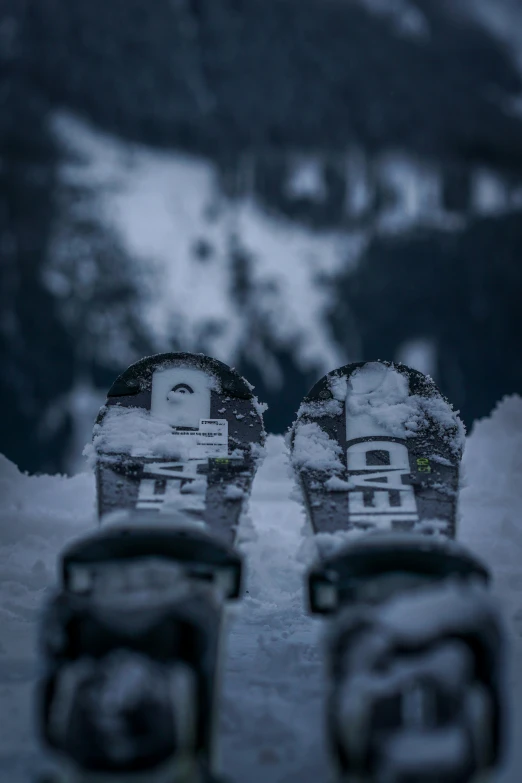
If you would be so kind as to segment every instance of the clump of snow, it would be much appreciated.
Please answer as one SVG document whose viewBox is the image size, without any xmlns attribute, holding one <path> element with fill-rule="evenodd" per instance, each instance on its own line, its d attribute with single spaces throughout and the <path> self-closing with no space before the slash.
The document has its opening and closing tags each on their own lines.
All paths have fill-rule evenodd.
<svg viewBox="0 0 522 783">
<path fill-rule="evenodd" d="M 268 405 L 267 403 L 263 403 L 258 400 L 257 396 L 254 396 L 252 400 L 251 399 L 252 404 L 259 415 L 262 417 L 264 413 L 268 410 Z"/>
<path fill-rule="evenodd" d="M 452 465 L 451 461 L 439 455 L 434 453 L 429 456 L 430 461 L 446 466 L 450 466 Z"/>
<path fill-rule="evenodd" d="M 345 376 L 332 375 L 328 377 L 328 386 L 331 392 L 334 399 L 343 402 L 346 400 L 347 392 L 347 380 Z"/>
<path fill-rule="evenodd" d="M 298 469 L 322 470 L 335 471 L 343 470 L 343 465 L 340 459 L 342 452 L 340 445 L 329 436 L 317 423 L 298 421 L 293 436 L 292 464 Z"/>
<path fill-rule="evenodd" d="M 455 454 L 460 454 L 465 446 L 466 430 L 464 424 L 453 407 L 449 404 L 441 397 L 434 396 L 429 398 L 422 397 L 421 395 L 415 395 L 412 399 L 415 401 L 423 416 L 428 418 L 428 421 L 437 423 L 439 436 L 443 439 Z"/>
<path fill-rule="evenodd" d="M 389 534 L 393 537 L 391 543 L 402 535 L 410 538 L 414 534 L 436 537 L 439 544 L 443 544 L 450 554 L 453 550 L 457 555 L 462 551 L 454 540 L 448 538 L 449 526 L 447 520 L 435 518 L 414 523 L 413 527 L 406 533 L 399 531 L 390 532 L 389 523 L 385 523 L 381 530 L 375 522 L 368 526 L 360 525 L 348 530 L 337 530 L 331 533 L 326 532 L 315 534 L 313 538 L 313 546 L 307 544 L 306 551 L 313 560 L 318 554 L 325 559 L 333 557 L 341 553 L 350 543 L 359 542 L 363 539 L 368 543 L 374 535 L 376 543 L 381 545 L 384 534 Z M 348 490 L 353 488 L 350 482 L 339 481 L 339 491 L 345 491 L 342 485 L 346 484 Z M 326 487 L 329 482 L 325 482 Z M 423 545 L 419 541 L 419 546 Z M 427 541 L 429 546 L 429 537 Z"/>
<path fill-rule="evenodd" d="M 233 501 L 238 500 L 243 498 L 245 494 L 243 489 L 239 486 L 235 485 L 231 485 L 229 484 L 226 488 L 224 494 L 225 499 Z"/>
<path fill-rule="evenodd" d="M 350 377 L 333 375 L 328 378 L 328 387 L 334 399 L 306 402 L 301 405 L 294 429 L 299 425 L 301 419 L 312 419 L 327 416 L 335 417 L 343 415 L 343 403 L 346 419 L 347 439 L 383 435 L 400 438 L 415 437 L 428 427 L 435 425 L 439 436 L 455 454 L 460 455 L 465 442 L 465 428 L 457 413 L 441 396 L 435 393 L 430 397 L 409 394 L 408 377 L 393 368 L 378 362 L 369 362 L 354 372 Z"/>
<path fill-rule="evenodd" d="M 186 482 L 181 485 L 180 492 L 181 495 L 190 494 L 205 495 L 207 488 L 207 482 L 206 478 L 201 478 L 199 479 L 194 479 Z"/>
<path fill-rule="evenodd" d="M 252 393 L 256 387 L 245 378 L 243 377 L 242 379 L 247 387 Z M 234 370 L 235 370 L 235 368 L 231 368 Z"/>
<path fill-rule="evenodd" d="M 266 455 L 265 445 L 255 442 L 250 442 L 249 447 L 250 455 L 259 466 L 264 460 Z M 234 454 L 237 454 L 239 458 L 243 458 L 243 453 L 242 449 L 236 449 L 231 453 L 230 457 L 234 459 Z"/>
<path fill-rule="evenodd" d="M 174 459 L 183 459 L 186 454 L 186 448 L 168 422 L 150 415 L 150 411 L 140 408 L 117 406 L 111 406 L 106 409 L 105 416 L 100 424 L 96 424 L 94 428 L 93 445 L 96 453 L 115 454 L 127 454 L 137 457 L 170 457 Z M 87 455 L 91 454 L 91 450 L 87 449 Z"/>
<path fill-rule="evenodd" d="M 324 483 L 325 488 L 330 492 L 342 492 L 350 490 L 356 488 L 356 483 L 352 481 L 347 481 L 342 479 L 337 476 L 333 476 Z"/>
<path fill-rule="evenodd" d="M 448 445 L 455 454 L 461 453 L 465 440 L 465 428 L 452 406 L 436 393 L 429 397 L 421 395 L 410 395 L 407 377 L 394 369 L 378 363 L 370 363 L 354 372 L 347 383 L 349 388 L 346 403 L 347 435 L 349 439 L 375 434 L 379 435 L 385 433 L 392 437 L 405 438 L 416 436 L 429 426 L 435 424 L 440 438 Z"/>
<path fill-rule="evenodd" d="M 348 380 L 346 400 L 346 416 L 347 436 L 349 440 L 370 435 L 386 435 L 404 438 L 408 431 L 408 423 L 411 423 L 416 409 L 412 406 L 407 378 L 383 364 L 371 362 L 356 370 Z"/>
<path fill-rule="evenodd" d="M 333 417 L 341 415 L 343 411 L 342 401 L 334 399 L 328 399 L 326 400 L 306 402 L 302 403 L 298 411 L 298 419 L 303 417 L 314 418 L 319 418 L 325 416 L 329 416 Z"/>
</svg>

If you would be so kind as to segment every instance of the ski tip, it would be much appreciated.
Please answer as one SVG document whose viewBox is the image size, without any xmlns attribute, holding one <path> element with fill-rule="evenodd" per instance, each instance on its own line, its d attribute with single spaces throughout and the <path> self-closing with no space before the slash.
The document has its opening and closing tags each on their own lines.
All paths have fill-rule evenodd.
<svg viewBox="0 0 522 783">
<path fill-rule="evenodd" d="M 290 431 L 289 442 L 292 447 L 297 427 L 303 422 L 322 420 L 339 421 L 344 416 L 347 422 L 353 423 L 362 417 L 365 425 L 370 424 L 368 417 L 376 424 L 370 428 L 356 427 L 361 437 L 381 433 L 403 438 L 423 435 L 429 437 L 439 436 L 450 448 L 451 454 L 459 461 L 462 457 L 466 431 L 463 423 L 451 404 L 440 391 L 431 377 L 404 364 L 378 360 L 348 364 L 331 371 L 318 381 L 304 398 Z M 347 430 L 348 440 L 357 436 L 353 434 L 349 435 Z"/>
<path fill-rule="evenodd" d="M 345 379 L 350 382 L 362 369 L 366 371 L 365 385 L 362 393 L 375 392 L 385 382 L 390 370 L 398 373 L 407 379 L 410 395 L 433 396 L 443 396 L 431 377 L 413 368 L 401 363 L 384 360 L 372 360 L 352 363 L 335 369 L 323 376 L 312 388 L 304 398 L 305 403 L 325 401 L 336 398 L 336 387 L 340 380 Z"/>
<path fill-rule="evenodd" d="M 152 375 L 157 370 L 183 366 L 200 370 L 216 378 L 216 387 L 230 396 L 248 400 L 254 398 L 252 386 L 236 371 L 221 361 L 203 354 L 197 354 L 186 352 L 169 352 L 145 357 L 131 365 L 115 380 L 108 393 L 108 398 L 133 396 L 149 392 L 152 386 Z"/>
</svg>

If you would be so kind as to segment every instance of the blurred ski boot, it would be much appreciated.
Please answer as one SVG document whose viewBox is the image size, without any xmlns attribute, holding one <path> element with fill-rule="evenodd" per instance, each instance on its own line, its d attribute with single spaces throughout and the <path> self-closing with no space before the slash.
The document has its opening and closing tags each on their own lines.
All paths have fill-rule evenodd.
<svg viewBox="0 0 522 783">
<path fill-rule="evenodd" d="M 206 783 L 211 780 L 215 761 L 214 733 L 219 651 L 224 600 L 239 595 L 240 559 L 234 551 L 204 535 L 185 531 L 149 527 L 126 529 L 105 529 L 73 546 L 63 556 L 63 587 L 47 605 L 42 624 L 42 641 L 45 672 L 40 688 L 39 717 L 42 738 L 49 751 L 53 780 L 78 783 Z"/>
<path fill-rule="evenodd" d="M 312 610 L 322 612 L 335 612 L 327 642 L 329 675 L 328 728 L 334 758 L 342 780 L 370 783 L 471 783 L 496 765 L 499 759 L 502 717 L 501 660 L 502 637 L 497 610 L 485 587 L 486 574 L 482 566 L 456 545 L 393 534 L 386 536 L 375 535 L 355 544 L 312 573 L 310 582 Z"/>
</svg>

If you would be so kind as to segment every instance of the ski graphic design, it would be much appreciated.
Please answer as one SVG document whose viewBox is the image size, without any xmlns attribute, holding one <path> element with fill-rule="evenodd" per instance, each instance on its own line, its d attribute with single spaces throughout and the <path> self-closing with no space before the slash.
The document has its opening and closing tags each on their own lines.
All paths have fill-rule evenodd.
<svg viewBox="0 0 522 783">
<path fill-rule="evenodd" d="M 133 365 L 117 379 L 109 391 L 106 404 L 98 418 L 94 434 L 99 517 L 122 510 L 145 512 L 158 517 L 168 515 L 171 526 L 178 517 L 184 526 L 191 520 L 228 544 L 233 544 L 244 501 L 248 496 L 257 464 L 257 457 L 265 437 L 260 407 L 246 381 L 221 362 L 205 356 L 179 353 L 150 357 Z"/>
<path fill-rule="evenodd" d="M 452 539 L 455 534 L 459 467 L 464 439 L 463 426 L 432 381 L 420 373 L 400 365 L 392 369 L 386 362 L 354 364 L 331 373 L 316 384 L 303 402 L 293 433 L 293 460 L 297 467 L 315 533 L 354 530 L 395 530 L 430 533 L 434 530 Z"/>
<path fill-rule="evenodd" d="M 501 728 L 500 658 L 502 639 L 497 611 L 487 593 L 488 570 L 454 540 L 457 532 L 459 469 L 465 434 L 460 419 L 429 377 L 403 365 L 380 361 L 353 364 L 334 370 L 318 382 L 303 401 L 289 436 L 291 458 L 320 557 L 307 576 L 310 611 L 330 616 L 327 650 L 328 685 L 326 719 L 332 757 L 340 779 L 368 783 L 470 783 L 499 762 Z"/>
<path fill-rule="evenodd" d="M 242 559 L 234 547 L 240 517 L 245 508 L 265 439 L 261 408 L 246 381 L 223 363 L 202 355 L 175 353 L 149 357 L 133 365 L 114 382 L 94 427 L 93 445 L 101 526 L 97 531 L 66 548 L 61 557 L 61 588 L 48 603 L 41 626 L 45 673 L 40 684 L 39 723 L 50 760 L 50 779 L 59 783 L 139 783 L 215 783 L 220 765 L 215 733 L 224 603 L 241 595 Z"/>
</svg>

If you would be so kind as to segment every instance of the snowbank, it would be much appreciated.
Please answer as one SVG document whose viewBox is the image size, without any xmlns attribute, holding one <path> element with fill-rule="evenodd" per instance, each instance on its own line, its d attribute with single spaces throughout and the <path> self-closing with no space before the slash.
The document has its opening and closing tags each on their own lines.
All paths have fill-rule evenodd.
<svg viewBox="0 0 522 783">
<path fill-rule="evenodd" d="M 0 779 L 16 783 L 28 781 L 28 772 L 34 766 L 36 749 L 31 714 L 33 684 L 36 672 L 36 633 L 38 614 L 47 589 L 55 582 L 57 554 L 67 541 L 89 529 L 93 525 L 95 496 L 94 477 L 86 472 L 71 478 L 59 476 L 29 476 L 22 474 L 14 464 L 0 455 L 0 496 L 1 502 L 0 531 Z"/>
</svg>

